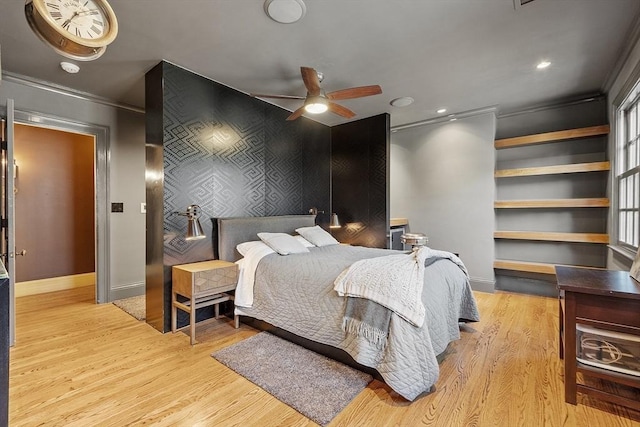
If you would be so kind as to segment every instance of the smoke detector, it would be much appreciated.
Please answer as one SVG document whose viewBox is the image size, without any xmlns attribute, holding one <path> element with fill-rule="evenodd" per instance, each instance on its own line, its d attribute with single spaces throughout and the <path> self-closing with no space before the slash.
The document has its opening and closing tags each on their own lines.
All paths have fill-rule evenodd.
<svg viewBox="0 0 640 427">
<path fill-rule="evenodd" d="M 304 17 L 306 13 L 306 6 L 302 0 L 265 0 L 264 7 L 265 13 L 274 21 L 285 24 L 295 23 Z"/>
<path fill-rule="evenodd" d="M 64 62 L 64 61 L 60 63 L 61 68 L 68 73 L 73 74 L 78 73 L 80 69 L 80 67 L 74 63 L 66 62 Z"/>
</svg>

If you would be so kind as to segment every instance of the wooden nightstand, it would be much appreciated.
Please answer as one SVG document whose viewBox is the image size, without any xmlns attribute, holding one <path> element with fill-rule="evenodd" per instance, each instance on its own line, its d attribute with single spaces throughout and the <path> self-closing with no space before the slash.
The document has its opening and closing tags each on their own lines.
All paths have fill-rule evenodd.
<svg viewBox="0 0 640 427">
<path fill-rule="evenodd" d="M 177 331 L 177 308 L 190 314 L 189 324 L 191 345 L 195 344 L 196 309 L 204 307 L 215 305 L 215 317 L 219 319 L 219 303 L 235 299 L 233 295 L 228 293 L 236 289 L 238 277 L 238 266 L 231 262 L 215 260 L 172 266 L 172 333 Z M 177 294 L 189 299 L 187 302 L 178 302 Z M 238 320 L 236 315 L 234 327 L 238 328 Z"/>
</svg>

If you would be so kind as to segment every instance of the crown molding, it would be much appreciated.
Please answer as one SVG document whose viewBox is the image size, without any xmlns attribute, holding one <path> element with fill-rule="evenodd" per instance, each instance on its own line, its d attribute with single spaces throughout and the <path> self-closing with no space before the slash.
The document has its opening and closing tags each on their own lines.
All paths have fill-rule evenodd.
<svg viewBox="0 0 640 427">
<path fill-rule="evenodd" d="M 113 107 L 144 114 L 144 109 L 127 104 L 121 103 L 95 95 L 45 81 L 11 72 L 3 71 L 1 76 L 5 81 L 19 84 L 62 95 Z"/>
<path fill-rule="evenodd" d="M 603 93 L 608 93 L 616 80 L 625 64 L 629 59 L 634 48 L 640 41 L 640 9 L 632 22 L 631 28 L 627 34 L 625 42 L 618 53 L 616 62 L 607 75 L 603 84 L 602 89 Z"/>
<path fill-rule="evenodd" d="M 448 122 L 454 119 L 461 119 L 491 113 L 495 114 L 498 110 L 498 106 L 490 106 L 482 108 L 464 111 L 465 112 L 454 113 L 443 116 L 405 124 L 393 126 L 390 128 L 391 132 L 397 132 L 395 131 L 421 126 L 434 124 Z"/>
<path fill-rule="evenodd" d="M 502 118 L 531 113 L 557 108 L 565 107 L 584 103 L 597 101 L 606 99 L 606 95 L 599 93 L 594 93 L 592 94 L 584 94 L 577 97 L 574 97 L 558 100 L 554 102 L 540 104 L 502 112 L 496 116 L 498 119 Z"/>
</svg>

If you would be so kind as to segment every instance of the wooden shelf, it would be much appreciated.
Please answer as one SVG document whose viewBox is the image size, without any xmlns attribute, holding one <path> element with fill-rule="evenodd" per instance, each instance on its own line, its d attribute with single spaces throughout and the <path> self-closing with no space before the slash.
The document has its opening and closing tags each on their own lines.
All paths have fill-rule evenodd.
<svg viewBox="0 0 640 427">
<path fill-rule="evenodd" d="M 532 262 L 509 260 L 504 260 L 498 259 L 494 261 L 494 269 L 498 269 L 514 271 L 537 273 L 555 275 L 555 267 L 560 264 L 543 263 L 537 262 Z M 597 267 L 580 266 L 583 268 L 602 269 Z"/>
<path fill-rule="evenodd" d="M 516 261 L 508 260 L 498 260 L 500 259 L 494 261 L 494 268 L 497 269 L 526 272 L 538 273 L 555 275 L 555 264 L 542 263 L 532 262 Z"/>
<path fill-rule="evenodd" d="M 544 175 L 561 174 L 602 171 L 606 171 L 610 170 L 610 161 L 604 161 L 602 162 L 580 163 L 576 164 L 558 165 L 537 167 L 496 170 L 494 176 L 497 178 Z"/>
<path fill-rule="evenodd" d="M 397 217 L 399 218 L 390 218 L 390 227 L 392 227 L 403 226 L 408 225 L 408 220 L 407 218 L 403 218 Z"/>
<path fill-rule="evenodd" d="M 531 240 L 538 241 L 553 241 L 579 243 L 588 243 L 609 244 L 609 234 L 587 233 L 572 233 L 550 232 L 516 231 L 494 231 L 494 238 L 501 239 Z"/>
<path fill-rule="evenodd" d="M 494 174 L 496 178 L 527 176 L 548 175 L 557 174 L 580 173 L 585 172 L 606 171 L 610 170 L 610 161 L 605 161 L 603 162 L 596 162 L 561 165 L 546 166 L 525 168 L 510 169 L 496 170 Z"/>
<path fill-rule="evenodd" d="M 494 201 L 494 208 L 501 209 L 540 208 L 585 208 L 594 207 L 596 208 L 609 207 L 610 203 L 608 198 L 583 198 L 579 199 L 548 199 L 526 200 L 510 200 Z"/>
<path fill-rule="evenodd" d="M 546 143 L 555 142 L 565 140 L 583 138 L 587 137 L 607 135 L 610 129 L 609 125 L 600 125 L 602 126 L 597 126 L 575 129 L 552 132 L 515 137 L 496 140 L 494 144 L 495 148 L 499 149 Z"/>
</svg>

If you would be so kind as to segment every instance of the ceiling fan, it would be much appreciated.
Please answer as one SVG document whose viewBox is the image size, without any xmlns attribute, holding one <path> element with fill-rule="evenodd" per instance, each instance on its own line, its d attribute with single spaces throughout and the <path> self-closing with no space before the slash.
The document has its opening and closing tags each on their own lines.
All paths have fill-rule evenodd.
<svg viewBox="0 0 640 427">
<path fill-rule="evenodd" d="M 309 67 L 301 67 L 301 73 L 303 81 L 307 90 L 307 96 L 274 95 L 258 94 L 252 93 L 250 96 L 264 98 L 289 99 L 299 99 L 304 100 L 304 104 L 287 117 L 287 120 L 294 120 L 301 116 L 305 111 L 314 114 L 322 113 L 328 110 L 345 118 L 351 118 L 355 116 L 355 113 L 349 109 L 332 101 L 359 98 L 383 93 L 380 85 L 374 85 L 348 88 L 326 93 L 319 87 L 324 75 Z"/>
</svg>

